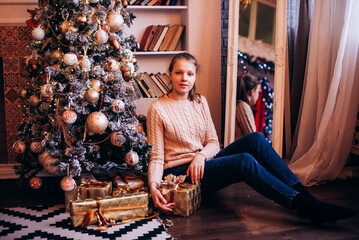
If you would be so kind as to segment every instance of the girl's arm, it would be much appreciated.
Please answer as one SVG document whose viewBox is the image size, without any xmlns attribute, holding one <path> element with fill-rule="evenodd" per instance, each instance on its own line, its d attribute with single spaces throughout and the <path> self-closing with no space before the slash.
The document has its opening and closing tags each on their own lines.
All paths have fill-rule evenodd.
<svg viewBox="0 0 359 240">
<path fill-rule="evenodd" d="M 152 149 L 150 153 L 150 158 L 148 170 L 148 176 L 149 186 L 154 205 L 158 208 L 163 211 L 171 211 L 175 204 L 173 203 L 168 203 L 162 195 L 159 188 L 163 174 L 164 168 L 164 130 L 160 115 L 160 111 L 155 104 L 151 104 L 147 114 L 147 123 L 146 121 L 147 128 L 148 140 L 152 145 Z"/>
</svg>

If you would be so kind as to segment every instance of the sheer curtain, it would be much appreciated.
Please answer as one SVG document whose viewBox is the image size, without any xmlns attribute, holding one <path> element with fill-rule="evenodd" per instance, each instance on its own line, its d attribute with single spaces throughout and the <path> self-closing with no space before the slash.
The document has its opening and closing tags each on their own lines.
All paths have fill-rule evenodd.
<svg viewBox="0 0 359 240">
<path fill-rule="evenodd" d="M 359 0 L 314 0 L 312 21 L 309 38 L 309 43 L 305 81 L 301 108 L 302 114 L 299 125 L 297 147 L 288 165 L 307 187 L 327 180 L 333 180 L 343 175 L 344 168 L 351 146 L 354 131 L 359 100 L 359 85 L 358 56 L 359 34 L 357 24 L 359 20 Z M 347 171 L 345 175 L 350 176 L 351 172 Z"/>
</svg>

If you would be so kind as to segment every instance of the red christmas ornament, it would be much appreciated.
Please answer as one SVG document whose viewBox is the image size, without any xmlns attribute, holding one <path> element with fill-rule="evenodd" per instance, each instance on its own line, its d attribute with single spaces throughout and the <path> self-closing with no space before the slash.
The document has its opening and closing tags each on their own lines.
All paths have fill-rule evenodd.
<svg viewBox="0 0 359 240">
<path fill-rule="evenodd" d="M 34 176 L 36 177 L 32 177 L 29 182 L 30 187 L 34 189 L 38 189 L 42 186 L 42 182 L 41 178 Z"/>
</svg>

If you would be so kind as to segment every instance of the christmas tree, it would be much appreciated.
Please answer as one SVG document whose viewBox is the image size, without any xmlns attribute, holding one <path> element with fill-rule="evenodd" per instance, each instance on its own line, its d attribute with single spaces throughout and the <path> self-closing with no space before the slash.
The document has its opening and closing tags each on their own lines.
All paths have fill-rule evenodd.
<svg viewBox="0 0 359 240">
<path fill-rule="evenodd" d="M 17 161 L 22 164 L 15 168 L 21 179 L 31 178 L 43 169 L 49 174 L 79 176 L 83 172 L 89 172 L 96 167 L 103 167 L 107 169 L 111 166 L 145 171 L 150 146 L 146 141 L 143 125 L 143 118 L 136 117 L 136 94 L 131 82 L 138 68 L 133 52 L 137 45 L 135 37 L 124 33 L 124 25 L 130 26 L 135 18 L 132 13 L 126 10 L 127 2 L 116 0 L 51 0 L 42 2 L 38 8 L 30 12 L 33 18 L 26 22 L 34 28 L 31 33 L 33 40 L 30 45 L 33 54 L 25 59 L 29 79 L 18 94 L 23 100 L 23 119 L 18 128 L 17 140 L 14 144 L 14 151 L 18 152 Z"/>
</svg>

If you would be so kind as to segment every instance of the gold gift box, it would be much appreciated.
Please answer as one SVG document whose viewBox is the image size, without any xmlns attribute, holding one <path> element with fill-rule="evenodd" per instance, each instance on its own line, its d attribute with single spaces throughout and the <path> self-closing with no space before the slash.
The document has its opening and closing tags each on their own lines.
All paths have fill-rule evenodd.
<svg viewBox="0 0 359 240">
<path fill-rule="evenodd" d="M 200 185 L 198 184 L 180 183 L 177 188 L 176 190 L 170 189 L 161 189 L 161 191 L 165 199 L 170 203 L 174 202 L 176 204 L 173 209 L 173 213 L 172 211 L 171 214 L 182 216 L 187 216 L 191 215 L 194 211 L 200 207 L 201 199 L 201 194 Z"/>
<path fill-rule="evenodd" d="M 114 196 L 119 194 L 131 192 L 146 191 L 145 184 L 143 180 L 141 178 L 137 177 L 126 177 L 122 179 L 119 177 L 117 177 L 113 182 L 114 189 L 113 194 Z"/>
<path fill-rule="evenodd" d="M 96 224 L 102 225 L 103 223 L 99 222 L 104 220 L 108 222 L 112 222 L 118 220 L 125 220 L 137 218 L 142 217 L 146 217 L 148 214 L 148 193 L 144 192 L 136 192 L 138 193 L 124 194 L 120 196 L 112 197 L 107 197 L 103 199 L 97 200 L 92 199 L 80 200 L 75 201 L 70 203 L 70 215 L 72 223 L 74 227 L 81 226 L 91 225 Z"/>
<path fill-rule="evenodd" d="M 78 188 L 78 195 L 77 199 L 79 199 L 83 200 L 87 198 L 98 199 L 104 198 L 104 197 L 112 195 L 112 182 L 105 182 L 94 180 L 88 180 L 90 181 L 85 181 L 81 182 L 81 184 Z"/>
</svg>

